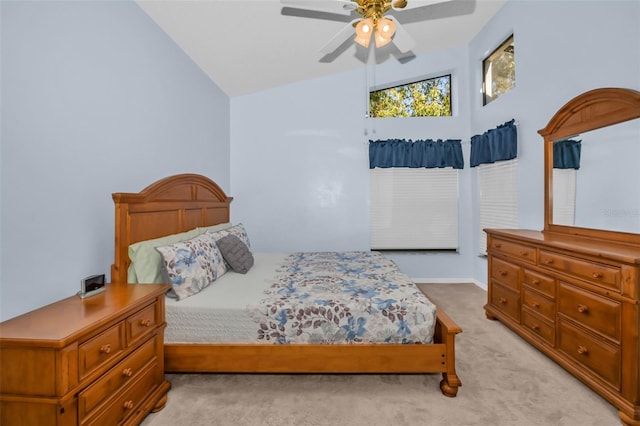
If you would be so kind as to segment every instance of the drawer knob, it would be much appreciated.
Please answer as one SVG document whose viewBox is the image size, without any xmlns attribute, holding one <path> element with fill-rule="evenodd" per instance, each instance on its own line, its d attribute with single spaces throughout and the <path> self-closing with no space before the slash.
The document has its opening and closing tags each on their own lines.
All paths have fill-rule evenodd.
<svg viewBox="0 0 640 426">
<path fill-rule="evenodd" d="M 540 307 L 540 303 L 538 302 L 533 302 L 531 306 L 534 308 L 536 308 L 536 309 Z"/>
<path fill-rule="evenodd" d="M 582 346 L 578 346 L 577 352 L 581 355 L 587 355 L 588 353 L 588 349 L 586 347 Z"/>
<path fill-rule="evenodd" d="M 503 246 L 499 243 L 495 243 L 494 246 L 496 248 L 500 248 Z"/>
<path fill-rule="evenodd" d="M 134 405 L 132 400 L 127 400 L 123 405 L 124 409 L 131 409 L 135 406 Z"/>
<path fill-rule="evenodd" d="M 133 374 L 133 370 L 131 368 L 127 368 L 123 370 L 122 375 L 126 377 L 131 377 Z"/>
<path fill-rule="evenodd" d="M 520 254 L 523 256 L 527 256 L 528 255 L 528 251 L 523 250 L 521 252 L 520 250 Z"/>
<path fill-rule="evenodd" d="M 549 258 L 545 258 L 547 259 L 543 259 L 543 263 L 547 264 L 549 265 L 553 263 L 553 259 Z"/>
<path fill-rule="evenodd" d="M 499 299 L 499 303 L 502 304 L 506 304 L 507 302 L 506 298 L 502 297 Z"/>
<path fill-rule="evenodd" d="M 140 324 L 144 327 L 148 327 L 150 326 L 152 322 L 151 319 L 145 319 L 140 322 Z"/>
<path fill-rule="evenodd" d="M 109 354 L 111 351 L 111 345 L 109 344 L 105 344 L 100 348 L 100 352 L 105 354 Z"/>
<path fill-rule="evenodd" d="M 593 271 L 592 276 L 595 279 L 599 279 L 603 277 L 602 273 L 598 272 L 594 272 Z"/>
<path fill-rule="evenodd" d="M 509 273 L 507 272 L 509 271 L 501 270 L 500 269 L 499 274 L 504 277 L 505 276 Z"/>
<path fill-rule="evenodd" d="M 540 326 L 537 324 L 533 324 L 532 327 L 533 330 L 538 331 L 540 330 Z"/>
<path fill-rule="evenodd" d="M 540 281 L 537 279 L 533 279 L 532 282 L 532 284 L 537 286 L 540 285 Z"/>
<path fill-rule="evenodd" d="M 577 310 L 581 313 L 588 313 L 589 309 L 588 306 L 582 304 L 578 304 Z"/>
</svg>

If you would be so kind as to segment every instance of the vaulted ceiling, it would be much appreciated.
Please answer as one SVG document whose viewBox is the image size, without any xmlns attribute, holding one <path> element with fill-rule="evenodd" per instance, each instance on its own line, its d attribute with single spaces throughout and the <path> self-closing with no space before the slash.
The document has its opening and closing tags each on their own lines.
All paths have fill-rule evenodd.
<svg viewBox="0 0 640 426">
<path fill-rule="evenodd" d="M 252 93 L 295 82 L 351 70 L 365 66 L 367 59 L 367 49 L 349 40 L 341 45 L 331 54 L 323 55 L 319 51 L 330 39 L 359 15 L 346 16 L 306 10 L 285 6 L 277 0 L 137 0 L 139 5 L 228 96 L 237 96 Z M 407 62 L 413 56 L 444 49 L 468 43 L 507 0 L 453 0 L 432 4 L 435 0 L 407 0 L 413 6 L 420 2 L 419 9 L 390 12 L 416 41 L 415 47 L 403 55 L 392 43 L 376 50 L 376 62 L 393 61 Z"/>
</svg>

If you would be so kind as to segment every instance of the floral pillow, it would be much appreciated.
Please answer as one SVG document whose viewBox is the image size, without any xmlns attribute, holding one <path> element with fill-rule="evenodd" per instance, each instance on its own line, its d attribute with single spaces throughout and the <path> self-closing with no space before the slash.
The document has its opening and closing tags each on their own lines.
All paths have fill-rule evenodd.
<svg viewBox="0 0 640 426">
<path fill-rule="evenodd" d="M 211 232 L 215 239 L 217 241 L 224 237 L 228 235 L 234 235 L 237 237 L 249 248 L 251 247 L 249 239 L 245 228 L 243 224 L 240 223 L 238 224 L 226 229 L 213 232 Z"/>
<path fill-rule="evenodd" d="M 163 259 L 164 268 L 169 281 L 172 285 L 173 296 L 180 301 L 199 292 L 209 285 L 226 272 L 226 266 L 221 253 L 210 233 L 204 233 L 191 239 L 165 246 L 156 247 Z"/>
</svg>

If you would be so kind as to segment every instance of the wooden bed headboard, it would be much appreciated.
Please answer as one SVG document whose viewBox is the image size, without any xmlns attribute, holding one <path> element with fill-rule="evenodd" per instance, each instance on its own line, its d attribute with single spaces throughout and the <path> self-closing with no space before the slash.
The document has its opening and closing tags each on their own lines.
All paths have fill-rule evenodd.
<svg viewBox="0 0 640 426">
<path fill-rule="evenodd" d="M 112 194 L 115 205 L 115 258 L 111 268 L 111 283 L 127 283 L 127 270 L 130 263 L 128 248 L 133 243 L 187 231 L 200 226 L 209 226 L 230 221 L 230 204 L 233 198 L 227 196 L 217 184 L 205 176 L 194 174 L 180 174 L 161 179 L 137 193 L 116 193 Z"/>
</svg>

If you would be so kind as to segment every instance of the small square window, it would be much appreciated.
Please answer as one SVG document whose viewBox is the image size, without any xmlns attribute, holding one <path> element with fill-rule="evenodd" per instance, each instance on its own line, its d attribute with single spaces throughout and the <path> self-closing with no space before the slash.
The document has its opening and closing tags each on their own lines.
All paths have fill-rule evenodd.
<svg viewBox="0 0 640 426">
<path fill-rule="evenodd" d="M 510 90 L 515 86 L 515 70 L 514 47 L 514 37 L 512 35 L 505 41 L 483 61 L 483 106 L 488 104 Z"/>
</svg>

